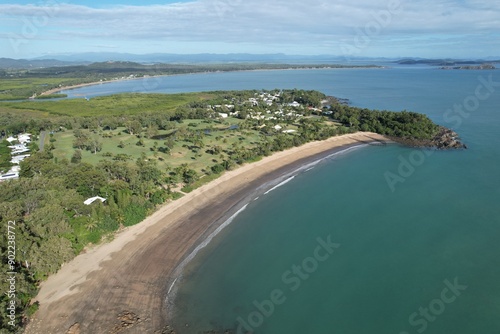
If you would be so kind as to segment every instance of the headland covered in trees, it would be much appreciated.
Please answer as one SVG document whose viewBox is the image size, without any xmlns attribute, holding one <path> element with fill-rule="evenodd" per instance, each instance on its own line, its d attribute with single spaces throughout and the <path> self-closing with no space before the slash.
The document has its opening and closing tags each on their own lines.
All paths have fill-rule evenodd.
<svg viewBox="0 0 500 334">
<path fill-rule="evenodd" d="M 6 222 L 16 221 L 16 251 L 13 266 L 17 274 L 16 310 L 13 321 L 6 312 L 9 296 L 0 296 L 2 328 L 11 328 L 7 323 L 14 321 L 18 329 L 36 315 L 29 332 L 65 332 L 72 326 L 85 326 L 86 331 L 106 325 L 117 331 L 129 319 L 131 324 L 155 330 L 165 325 L 162 318 L 148 313 L 163 305 L 164 283 L 178 263 L 221 217 L 221 212 L 229 212 L 256 187 L 280 176 L 284 171 L 335 148 L 377 141 L 401 141 L 412 145 L 444 148 L 463 147 L 455 136 L 451 136 L 453 143 L 439 145 L 444 130 L 424 115 L 411 112 L 375 111 L 353 107 L 317 91 L 275 89 L 268 91 L 227 91 L 181 94 L 122 94 L 96 98 L 53 101 L 0 102 L 0 132 L 3 138 L 29 132 L 33 137 L 30 156 L 20 162 L 19 179 L 0 183 L 0 216 L 2 220 L 2 258 L 8 258 Z M 79 254 L 81 269 L 57 278 L 45 288 L 43 282 Z M 156 247 L 171 253 L 159 270 L 146 270 L 137 288 L 132 287 L 137 276 L 161 258 Z M 77 303 L 91 303 L 90 297 L 98 298 L 101 293 L 117 305 L 108 305 L 106 300 L 100 300 L 102 310 L 81 310 Z M 144 313 L 120 308 L 144 293 L 147 286 L 151 288 L 144 300 Z M 102 266 L 107 269 L 92 274 L 103 287 L 95 290 L 87 275 Z M 87 254 L 99 254 L 95 263 L 85 263 Z M 37 315 L 38 304 L 37 293 L 42 283 L 41 308 Z M 64 320 L 50 315 L 56 310 L 68 315 Z M 2 275 L 8 272 L 7 261 L 2 261 Z M 77 301 L 68 296 L 70 290 L 79 294 Z M 108 246 L 88 247 L 115 239 Z M 111 255 L 121 269 L 107 262 Z M 154 213 L 149 223 L 136 225 Z M 148 233 L 133 238 L 149 226 Z M 86 200 L 100 198 L 87 206 Z M 6 284 L 6 277 L 1 277 L 2 284 Z M 236 167 L 247 164 L 245 169 Z M 201 212 L 205 215 L 193 217 Z"/>
</svg>

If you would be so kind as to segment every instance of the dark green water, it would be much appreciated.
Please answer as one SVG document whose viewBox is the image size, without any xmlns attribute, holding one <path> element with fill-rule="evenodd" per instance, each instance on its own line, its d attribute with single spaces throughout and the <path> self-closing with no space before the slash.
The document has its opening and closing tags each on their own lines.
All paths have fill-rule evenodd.
<svg viewBox="0 0 500 334">
<path fill-rule="evenodd" d="M 396 68 L 383 70 L 333 70 L 232 73 L 165 78 L 157 91 L 170 91 L 168 87 L 188 91 L 216 89 L 302 88 L 320 90 L 328 94 L 351 99 L 354 105 L 362 107 L 423 112 L 439 123 L 454 128 L 470 148 L 464 151 L 430 152 L 396 146 L 359 148 L 320 163 L 314 169 L 300 173 L 291 181 L 254 201 L 189 264 L 178 287 L 174 323 L 179 333 L 199 333 L 210 330 L 262 333 L 371 334 L 427 333 L 431 334 L 500 333 L 500 141 L 500 71 L 441 71 L 433 69 Z M 390 186 L 385 178 L 388 172 L 404 180 Z M 322 247 L 329 239 L 336 246 Z M 485 86 L 485 79 L 499 84 Z M 411 166 L 401 166 L 402 161 L 410 161 Z M 463 112 L 452 112 L 456 104 Z"/>
</svg>

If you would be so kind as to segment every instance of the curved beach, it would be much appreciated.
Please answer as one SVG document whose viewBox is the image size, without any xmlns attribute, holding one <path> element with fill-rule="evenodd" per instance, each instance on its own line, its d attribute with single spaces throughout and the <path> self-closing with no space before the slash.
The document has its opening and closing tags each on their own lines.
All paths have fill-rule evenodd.
<svg viewBox="0 0 500 334">
<path fill-rule="evenodd" d="M 40 308 L 27 328 L 25 333 L 121 333 L 167 333 L 168 317 L 166 298 L 168 291 L 179 275 L 179 266 L 205 238 L 241 207 L 249 197 L 254 195 L 258 188 L 280 178 L 303 165 L 323 158 L 341 149 L 358 145 L 376 142 L 390 142 L 389 138 L 373 133 L 359 132 L 354 134 L 332 137 L 325 141 L 313 142 L 272 155 L 252 164 L 248 164 L 227 173 L 181 198 L 165 205 L 141 223 L 119 232 L 111 242 L 97 246 L 78 256 L 43 283 L 36 300 L 40 302 Z"/>
<path fill-rule="evenodd" d="M 131 79 L 112 79 L 114 80 L 100 81 L 92 82 L 88 83 L 84 83 L 75 85 L 67 86 L 63 86 L 45 91 L 40 94 L 40 96 L 49 95 L 55 94 L 66 90 L 71 90 L 84 87 L 98 85 L 106 83 L 110 83 L 128 80 L 133 80 Z M 144 79 L 142 78 L 136 78 L 139 79 Z"/>
</svg>

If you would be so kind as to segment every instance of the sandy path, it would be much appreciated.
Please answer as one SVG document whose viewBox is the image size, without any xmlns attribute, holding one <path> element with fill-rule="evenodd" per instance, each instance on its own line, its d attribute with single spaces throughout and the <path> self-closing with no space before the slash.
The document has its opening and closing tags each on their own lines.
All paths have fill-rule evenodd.
<svg viewBox="0 0 500 334">
<path fill-rule="evenodd" d="M 361 132 L 332 138 L 324 141 L 310 143 L 285 151 L 276 153 L 259 161 L 226 173 L 219 178 L 179 199 L 164 206 L 139 224 L 128 228 L 117 234 L 113 241 L 97 246 L 64 265 L 59 272 L 43 283 L 36 299 L 42 304 L 35 317 L 28 327 L 25 333 L 67 333 L 72 327 L 71 333 L 160 333 L 166 326 L 165 294 L 174 278 L 173 274 L 176 267 L 193 249 L 207 232 L 215 228 L 214 223 L 219 220 L 259 186 L 310 160 L 337 148 L 364 142 L 382 141 L 389 142 L 387 138 L 377 134 Z"/>
</svg>

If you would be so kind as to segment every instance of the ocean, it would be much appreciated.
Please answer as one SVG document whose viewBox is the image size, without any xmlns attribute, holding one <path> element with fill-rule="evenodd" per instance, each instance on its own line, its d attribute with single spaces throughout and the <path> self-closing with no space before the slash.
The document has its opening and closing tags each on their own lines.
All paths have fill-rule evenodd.
<svg viewBox="0 0 500 334">
<path fill-rule="evenodd" d="M 469 149 L 452 151 L 419 150 L 396 145 L 359 147 L 334 156 L 298 173 L 289 181 L 254 200 L 190 262 L 177 286 L 173 323 L 179 333 L 201 333 L 213 330 L 261 334 L 300 333 L 331 334 L 500 333 L 500 178 L 500 141 L 497 136 L 500 124 L 500 71 L 446 71 L 423 67 L 395 67 L 382 69 L 367 69 L 263 71 L 185 75 L 112 83 L 66 91 L 71 97 L 95 96 L 120 92 L 180 92 L 237 89 L 259 89 L 288 88 L 315 89 L 330 95 L 350 99 L 352 105 L 374 109 L 409 110 L 424 113 L 436 122 L 456 130 Z"/>
</svg>

